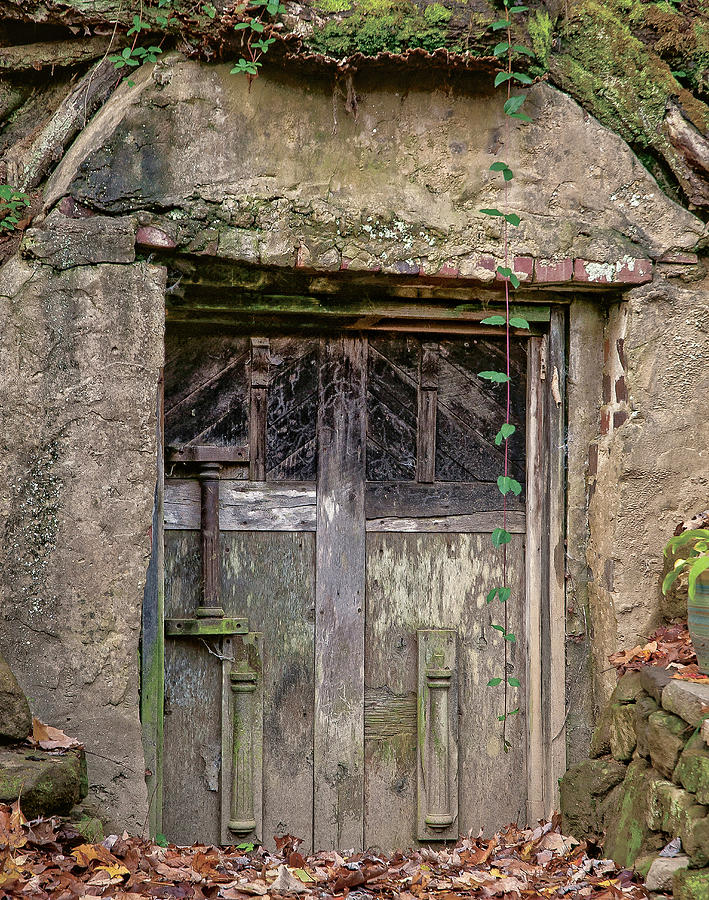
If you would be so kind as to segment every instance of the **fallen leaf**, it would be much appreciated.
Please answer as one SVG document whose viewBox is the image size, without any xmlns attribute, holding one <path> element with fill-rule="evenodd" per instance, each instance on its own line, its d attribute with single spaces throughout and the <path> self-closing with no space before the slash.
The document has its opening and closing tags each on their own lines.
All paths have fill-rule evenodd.
<svg viewBox="0 0 709 900">
<path fill-rule="evenodd" d="M 278 875 L 275 881 L 270 885 L 270 889 L 273 893 L 286 894 L 294 894 L 307 893 L 308 889 L 304 884 L 289 871 L 286 865 L 281 865 L 278 869 Z"/>
<path fill-rule="evenodd" d="M 84 746 L 78 741 L 69 737 L 62 731 L 42 723 L 39 719 L 33 717 L 33 730 L 32 741 L 44 750 L 69 749 L 78 748 Z"/>
</svg>

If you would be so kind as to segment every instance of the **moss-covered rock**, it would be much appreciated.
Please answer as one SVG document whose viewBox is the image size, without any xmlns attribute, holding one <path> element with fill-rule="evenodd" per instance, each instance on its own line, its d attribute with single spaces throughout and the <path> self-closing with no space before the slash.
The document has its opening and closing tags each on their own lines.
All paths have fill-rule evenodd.
<svg viewBox="0 0 709 900">
<path fill-rule="evenodd" d="M 702 828 L 697 832 L 699 823 L 707 817 L 707 807 L 697 804 L 695 796 L 671 783 L 661 780 L 653 784 L 650 797 L 650 806 L 648 814 L 648 826 L 655 831 L 660 831 L 667 835 L 680 837 L 684 851 L 689 855 L 694 865 L 705 865 L 709 860 L 703 848 L 704 841 Z"/>
<path fill-rule="evenodd" d="M 577 838 L 594 841 L 599 840 L 605 828 L 604 800 L 611 790 L 622 782 L 626 773 L 626 767 L 612 758 L 585 760 L 570 768 L 560 781 L 560 805 L 564 832 Z"/>
<path fill-rule="evenodd" d="M 613 703 L 610 707 L 609 740 L 611 753 L 616 760 L 623 761 L 629 761 L 632 757 L 636 744 L 636 736 L 634 724 L 634 710 L 632 705 L 624 703 Z"/>
<path fill-rule="evenodd" d="M 0 654 L 0 741 L 23 741 L 30 733 L 32 726 L 32 721 L 28 702 L 14 675 L 5 659 Z"/>
<path fill-rule="evenodd" d="M 636 736 L 636 750 L 638 754 L 647 758 L 650 754 L 648 742 L 649 718 L 658 708 L 658 703 L 651 697 L 647 695 L 643 695 L 638 700 L 634 707 L 634 725 Z"/>
<path fill-rule="evenodd" d="M 709 749 L 700 734 L 694 734 L 687 743 L 682 752 L 674 772 L 674 780 L 688 790 L 695 794 L 699 803 L 709 804 Z"/>
<path fill-rule="evenodd" d="M 645 692 L 642 686 L 640 671 L 629 671 L 622 675 L 613 691 L 610 701 L 622 704 L 634 703 L 643 696 Z"/>
<path fill-rule="evenodd" d="M 650 715 L 648 720 L 647 743 L 652 764 L 662 775 L 671 778 L 679 757 L 692 730 L 690 726 L 681 718 L 663 710 L 658 710 Z"/>
<path fill-rule="evenodd" d="M 659 778 L 644 759 L 635 759 L 630 763 L 623 784 L 623 794 L 619 814 L 608 825 L 604 846 L 604 853 L 622 867 L 631 867 L 640 852 L 653 842 L 648 822 L 649 802 L 652 787 Z"/>
<path fill-rule="evenodd" d="M 674 876 L 673 887 L 673 892 L 674 900 L 709 900 L 709 868 L 699 869 L 700 870 L 684 869 L 676 872 Z"/>
<path fill-rule="evenodd" d="M 28 751 L 20 748 L 0 750 L 0 802 L 11 803 L 21 796 L 21 803 L 24 814 L 29 819 L 40 816 L 63 815 L 69 813 L 72 808 L 86 793 L 86 764 L 83 750 L 73 750 L 60 754 L 52 754 L 39 750 Z"/>
</svg>

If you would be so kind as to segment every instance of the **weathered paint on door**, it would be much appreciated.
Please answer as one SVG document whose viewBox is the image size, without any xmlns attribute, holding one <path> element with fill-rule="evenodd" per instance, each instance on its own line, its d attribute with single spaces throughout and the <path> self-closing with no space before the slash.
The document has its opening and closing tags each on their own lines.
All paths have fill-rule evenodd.
<svg viewBox="0 0 709 900">
<path fill-rule="evenodd" d="M 502 388 L 485 386 L 476 373 L 498 367 L 504 356 L 503 342 L 485 337 L 419 338 L 391 335 L 309 338 L 168 334 L 165 379 L 165 616 L 164 833 L 174 841 L 241 841 L 287 833 L 303 838 L 307 847 L 393 847 L 453 838 L 468 829 L 491 828 L 526 816 L 525 632 L 525 497 L 512 502 L 509 514 L 508 584 L 513 590 L 510 604 L 489 606 L 484 597 L 501 576 L 501 554 L 492 548 L 489 532 L 500 523 L 501 498 L 494 482 L 501 469 L 501 452 L 493 440 L 504 414 Z M 219 476 L 219 622 L 203 606 L 205 485 Z M 512 473 L 525 484 L 526 343 L 514 341 L 512 416 L 518 429 L 510 446 Z M 487 688 L 488 679 L 513 671 L 521 688 Z M 495 620 L 517 635 L 516 643 L 505 642 L 489 625 Z M 505 723 L 506 753 L 499 715 L 520 708 Z"/>
</svg>

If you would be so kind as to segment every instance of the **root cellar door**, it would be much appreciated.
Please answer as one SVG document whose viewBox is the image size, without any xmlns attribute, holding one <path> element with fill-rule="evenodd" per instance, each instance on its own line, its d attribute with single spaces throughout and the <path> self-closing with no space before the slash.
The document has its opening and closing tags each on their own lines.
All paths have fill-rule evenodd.
<svg viewBox="0 0 709 900">
<path fill-rule="evenodd" d="M 271 843 L 275 834 L 293 834 L 309 849 L 381 847 L 387 849 L 440 840 L 526 818 L 527 784 L 525 569 L 525 497 L 512 498 L 508 515 L 507 584 L 512 591 L 509 603 L 485 603 L 490 587 L 501 583 L 502 553 L 492 547 L 491 532 L 501 524 L 501 497 L 495 483 L 504 459 L 494 439 L 504 415 L 504 386 L 488 386 L 476 373 L 505 366 L 503 341 L 483 336 L 432 338 L 381 335 L 310 338 L 188 334 L 168 330 L 164 392 L 165 473 L 164 524 L 165 610 L 164 807 L 162 831 L 176 842 Z M 513 340 L 511 473 L 524 486 L 527 342 Z M 507 641 L 493 623 L 517 637 Z"/>
</svg>

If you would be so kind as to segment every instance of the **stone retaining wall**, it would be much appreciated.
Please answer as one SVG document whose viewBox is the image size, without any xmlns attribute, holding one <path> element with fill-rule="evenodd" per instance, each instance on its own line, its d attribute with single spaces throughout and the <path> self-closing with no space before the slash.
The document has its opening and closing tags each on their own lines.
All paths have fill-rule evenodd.
<svg viewBox="0 0 709 900">
<path fill-rule="evenodd" d="M 688 900 L 709 898 L 709 720 L 709 687 L 672 679 L 669 671 L 648 667 L 639 672 L 628 672 L 621 678 L 600 717 L 592 739 L 591 757 L 570 768 L 560 783 L 564 832 L 603 846 L 604 854 L 623 866 L 633 866 L 647 876 L 647 886 L 653 890 L 674 890 L 676 896 Z M 657 855 L 674 838 L 681 839 L 680 855 L 668 858 Z"/>
</svg>

